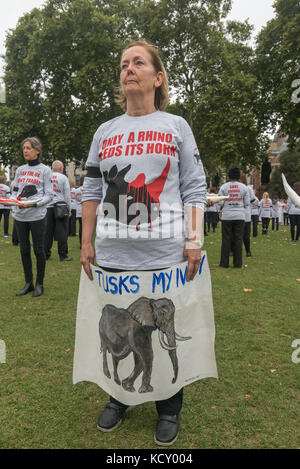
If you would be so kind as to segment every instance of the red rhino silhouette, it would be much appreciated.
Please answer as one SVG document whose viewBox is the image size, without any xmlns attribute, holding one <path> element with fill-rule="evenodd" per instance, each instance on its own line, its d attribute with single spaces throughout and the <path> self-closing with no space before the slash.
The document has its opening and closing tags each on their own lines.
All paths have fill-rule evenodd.
<svg viewBox="0 0 300 469">
<path fill-rule="evenodd" d="M 116 220 L 124 222 L 124 220 L 120 220 L 119 196 L 125 196 L 126 208 L 125 212 L 127 216 L 126 224 L 128 224 L 140 214 L 138 206 L 139 203 L 145 204 L 148 210 L 148 218 L 147 222 L 152 226 L 152 223 L 160 214 L 159 210 L 151 211 L 151 205 L 154 204 L 160 205 L 160 201 L 159 199 L 164 187 L 170 168 L 170 162 L 169 158 L 161 174 L 153 181 L 147 184 L 145 183 L 146 177 L 144 173 L 140 173 L 135 180 L 128 182 L 125 181 L 125 176 L 131 168 L 131 164 L 119 171 L 116 165 L 111 168 L 109 172 L 105 171 L 103 172 L 103 176 L 108 186 L 104 200 L 104 214 L 106 217 L 109 212 L 105 210 L 105 203 L 113 204 L 116 211 Z M 132 204 L 136 204 L 136 208 L 135 213 L 129 215 L 128 212 Z M 139 229 L 139 222 L 136 228 Z"/>
</svg>

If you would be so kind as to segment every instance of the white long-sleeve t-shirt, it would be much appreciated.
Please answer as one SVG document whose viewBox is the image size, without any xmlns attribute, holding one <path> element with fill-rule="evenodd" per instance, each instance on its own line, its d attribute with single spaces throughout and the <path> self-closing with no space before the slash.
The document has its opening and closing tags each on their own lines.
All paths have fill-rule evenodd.
<svg viewBox="0 0 300 469">
<path fill-rule="evenodd" d="M 263 218 L 271 218 L 272 216 L 272 203 L 271 199 L 267 198 L 268 199 L 263 199 L 260 201 L 259 208 L 259 216 Z"/>
<path fill-rule="evenodd" d="M 298 207 L 294 204 L 290 198 L 288 198 L 287 205 L 287 210 L 289 215 L 300 215 L 300 207 Z"/>
<path fill-rule="evenodd" d="M 0 197 L 5 197 L 9 198 L 11 194 L 10 188 L 5 184 L 0 183 Z M 9 209 L 11 208 L 2 204 L 0 204 L 0 209 Z"/>
<path fill-rule="evenodd" d="M 59 202 L 63 202 L 67 204 L 69 211 L 71 210 L 71 204 L 70 187 L 68 179 L 65 175 L 59 172 L 52 171 L 53 192 L 54 196 L 48 207 L 53 207 L 55 203 Z"/>
<path fill-rule="evenodd" d="M 32 193 L 28 198 L 28 200 L 42 199 L 38 202 L 36 207 L 23 208 L 17 207 L 13 207 L 12 211 L 13 213 L 13 217 L 18 221 L 35 221 L 45 218 L 47 211 L 47 205 L 52 201 L 53 197 L 52 172 L 48 167 L 38 161 L 34 160 L 17 168 L 12 186 L 12 198 L 15 198 L 21 195 L 23 190 L 26 186 L 34 186 Z"/>
<path fill-rule="evenodd" d="M 76 218 L 81 218 L 82 216 L 82 198 L 83 186 L 81 186 L 75 190 L 76 209 Z"/>
<path fill-rule="evenodd" d="M 70 190 L 71 207 L 71 210 L 76 210 L 76 205 L 77 207 L 76 200 L 76 188 L 74 187 L 73 186 Z"/>
<path fill-rule="evenodd" d="M 246 187 L 248 191 L 249 195 L 250 204 L 245 208 L 245 222 L 251 222 L 251 201 L 254 201 L 255 199 L 255 195 L 253 190 L 251 186 L 247 185 Z"/>
<path fill-rule="evenodd" d="M 229 181 L 221 186 L 218 194 L 221 196 L 229 196 L 229 198 L 219 203 L 218 206 L 222 211 L 221 219 L 222 221 L 231 220 L 245 220 L 246 216 L 246 212 L 250 207 L 250 199 L 249 192 L 246 186 L 242 183 L 236 180 L 237 181 Z"/>
<path fill-rule="evenodd" d="M 184 231 L 184 209 L 188 206 L 196 206 L 203 210 L 206 203 L 206 184 L 204 171 L 192 130 L 182 117 L 159 111 L 143 116 L 129 116 L 125 114 L 109 121 L 99 127 L 94 136 L 86 165 L 88 172 L 84 180 L 82 201 L 94 200 L 101 202 L 98 211 L 97 233 L 95 245 L 96 249 L 96 258 L 99 265 L 127 270 L 153 269 L 167 267 L 183 261 L 183 253 L 185 240 Z"/>
<path fill-rule="evenodd" d="M 279 213 L 280 207 L 281 205 L 279 201 L 274 201 L 273 199 L 272 204 L 272 208 L 271 215 L 272 213 L 272 218 L 279 218 Z"/>
<path fill-rule="evenodd" d="M 259 215 L 259 200 L 256 196 L 255 199 L 252 201 L 251 206 L 251 215 Z"/>
</svg>

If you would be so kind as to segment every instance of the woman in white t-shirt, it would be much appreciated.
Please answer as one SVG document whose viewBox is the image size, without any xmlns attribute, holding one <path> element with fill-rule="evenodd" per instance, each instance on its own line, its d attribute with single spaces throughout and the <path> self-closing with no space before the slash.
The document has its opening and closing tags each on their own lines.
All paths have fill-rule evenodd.
<svg viewBox="0 0 300 469">
<path fill-rule="evenodd" d="M 96 257 L 97 263 L 103 268 L 110 271 L 147 270 L 162 269 L 183 261 L 188 260 L 187 280 L 192 280 L 199 269 L 201 258 L 203 212 L 206 201 L 206 189 L 205 176 L 196 143 L 189 125 L 183 118 L 163 112 L 168 103 L 168 81 L 166 72 L 156 48 L 143 40 L 128 44 L 121 55 L 120 68 L 120 91 L 118 102 L 126 113 L 101 125 L 94 136 L 87 162 L 87 173 L 83 187 L 82 204 L 82 221 L 83 225 L 81 262 L 87 275 L 92 279 L 90 267 Z M 183 389 L 164 401 L 156 401 L 158 419 L 155 434 L 156 444 L 171 445 L 177 437 L 179 429 L 179 415 L 182 405 Z M 109 403 L 99 417 L 98 428 L 105 432 L 113 430 L 122 420 L 128 406 L 111 397 Z M 189 232 L 187 237 L 172 235 L 174 226 L 183 219 L 187 212 Z M 128 238 L 107 237 L 102 227 L 107 220 L 114 231 L 127 230 Z M 167 207 L 172 205 L 178 208 L 170 224 L 159 223 Z M 129 215 L 139 203 L 147 208 L 144 219 L 134 224 L 138 212 Z M 97 233 L 95 244 L 96 254 L 92 243 L 98 212 Z M 174 369 L 178 368 L 176 353 L 172 353 Z M 126 219 L 122 219 L 124 203 L 127 204 Z M 155 229 L 160 236 L 153 239 L 150 235 Z M 171 233 L 168 237 L 162 236 L 169 228 Z M 133 231 L 136 239 L 129 239 Z M 140 231 L 141 237 L 135 236 Z"/>
</svg>

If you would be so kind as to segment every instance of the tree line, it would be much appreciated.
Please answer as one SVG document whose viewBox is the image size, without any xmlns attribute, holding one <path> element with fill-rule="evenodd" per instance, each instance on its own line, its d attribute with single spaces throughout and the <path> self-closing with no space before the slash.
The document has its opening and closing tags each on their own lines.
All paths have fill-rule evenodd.
<svg viewBox="0 0 300 469">
<path fill-rule="evenodd" d="M 249 45 L 253 29 L 248 22 L 243 23 L 226 19 L 231 7 L 231 0 L 48 0 L 43 8 L 34 10 L 20 18 L 16 28 L 8 33 L 6 44 L 5 69 L 6 103 L 0 105 L 0 164 L 18 164 L 22 161 L 20 142 L 29 135 L 37 135 L 43 143 L 43 160 L 48 163 L 57 158 L 65 162 L 74 161 L 78 166 L 85 162 L 93 134 L 100 124 L 122 113 L 114 101 L 119 79 L 120 52 L 129 41 L 142 38 L 158 46 L 168 73 L 171 91 L 171 100 L 167 111 L 182 115 L 192 127 L 206 171 L 210 177 L 227 169 L 234 164 L 239 164 L 244 171 L 258 168 L 266 158 L 269 132 L 279 126 L 290 135 L 291 146 L 297 149 L 300 126 L 299 105 L 291 101 L 292 82 L 300 77 L 299 65 L 300 7 L 298 0 L 276 0 L 274 6 L 277 14 L 261 31 L 254 46 Z"/>
</svg>

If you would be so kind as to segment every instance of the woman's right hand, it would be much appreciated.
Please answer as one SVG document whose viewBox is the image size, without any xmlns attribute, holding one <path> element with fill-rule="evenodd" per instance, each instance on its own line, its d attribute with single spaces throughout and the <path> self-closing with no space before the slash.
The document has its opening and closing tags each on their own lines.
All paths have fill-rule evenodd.
<svg viewBox="0 0 300 469">
<path fill-rule="evenodd" d="M 86 273 L 90 280 L 93 280 L 92 272 L 91 271 L 90 264 L 94 264 L 95 256 L 95 251 L 93 246 L 91 242 L 82 245 L 80 261 Z"/>
</svg>

